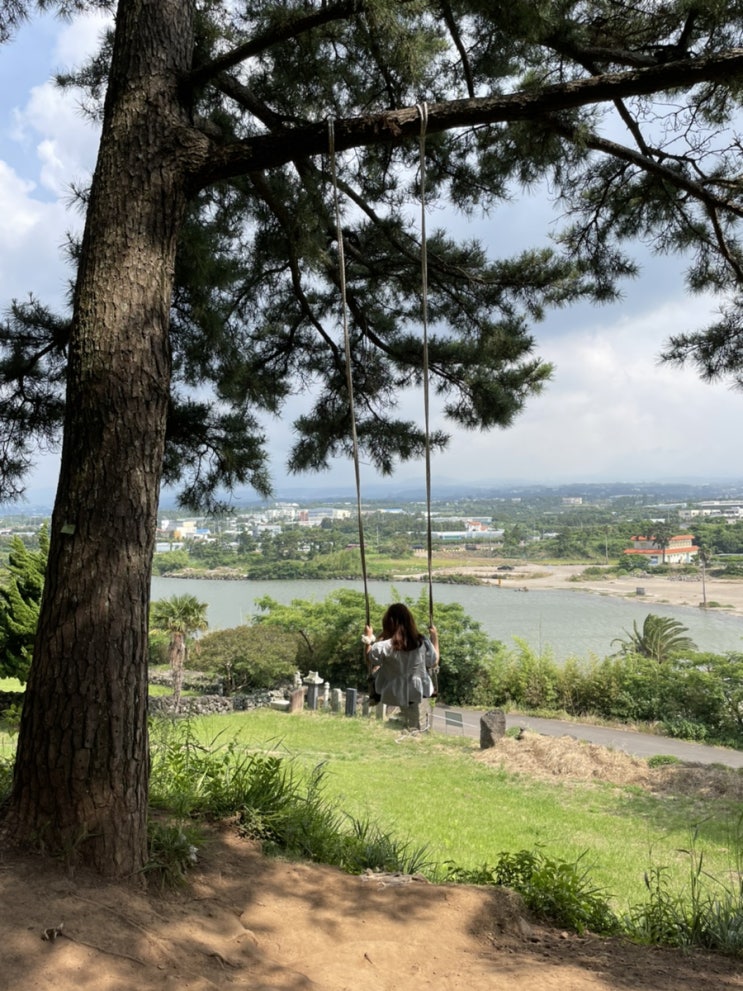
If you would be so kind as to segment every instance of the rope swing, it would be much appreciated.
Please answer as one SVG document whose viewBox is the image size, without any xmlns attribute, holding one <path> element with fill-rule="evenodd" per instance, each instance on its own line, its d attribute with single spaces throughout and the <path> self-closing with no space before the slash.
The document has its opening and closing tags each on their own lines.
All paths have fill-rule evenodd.
<svg viewBox="0 0 743 991">
<path fill-rule="evenodd" d="M 346 376 L 348 394 L 351 429 L 352 451 L 355 475 L 359 543 L 364 592 L 366 626 L 371 625 L 364 531 L 362 513 L 359 451 L 354 400 L 352 370 L 352 359 L 348 315 L 344 247 L 336 165 L 334 121 L 329 118 L 328 126 L 329 156 L 330 160 L 338 250 L 339 279 L 344 337 Z"/>
<path fill-rule="evenodd" d="M 427 562 L 429 627 L 434 625 L 434 610 L 432 568 L 431 486 L 428 326 L 428 267 L 427 262 L 425 145 L 428 117 L 427 102 L 416 104 L 421 123 L 419 142 L 421 261 L 421 283 L 423 346 L 422 375 L 423 381 L 425 454 Z M 346 374 L 355 478 L 360 555 L 364 589 L 366 624 L 371 626 L 364 532 L 363 528 L 359 452 L 353 388 L 351 347 L 348 314 L 344 245 L 337 176 L 334 121 L 328 119 L 328 143 L 338 249 L 339 283 L 345 352 Z"/>
<path fill-rule="evenodd" d="M 434 625 L 434 612 L 432 566 L 431 488 L 430 420 L 429 399 L 428 307 L 428 271 L 427 258 L 425 145 L 428 116 L 428 109 L 426 101 L 417 105 L 421 123 L 419 145 L 420 192 L 421 216 L 420 224 L 421 236 L 421 282 L 423 345 L 423 384 L 424 406 L 425 459 L 427 546 L 427 564 L 429 611 L 429 627 Z"/>
</svg>

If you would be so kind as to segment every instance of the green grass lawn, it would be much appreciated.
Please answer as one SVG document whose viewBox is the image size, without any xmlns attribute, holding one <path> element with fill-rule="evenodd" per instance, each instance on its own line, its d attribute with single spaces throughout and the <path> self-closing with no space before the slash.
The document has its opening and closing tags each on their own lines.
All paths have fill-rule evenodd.
<svg viewBox="0 0 743 991">
<path fill-rule="evenodd" d="M 236 741 L 248 751 L 286 754 L 302 772 L 324 767 L 324 796 L 353 818 L 372 821 L 414 849 L 426 847 L 426 861 L 442 866 L 449 863 L 468 869 L 494 864 L 502 852 L 514 853 L 540 846 L 547 857 L 573 862 L 579 858 L 595 884 L 612 896 L 614 907 L 620 911 L 648 900 L 643 877 L 650 868 L 665 867 L 674 886 L 688 886 L 691 864 L 688 850 L 703 854 L 705 871 L 717 877 L 737 876 L 736 852 L 742 845 L 737 837 L 743 811 L 740 804 L 725 799 L 654 795 L 638 788 L 598 783 L 544 782 L 508 772 L 473 758 L 480 748 L 476 740 L 441 734 L 404 735 L 395 723 L 311 711 L 292 716 L 265 709 L 250 712 L 194 718 L 191 728 L 201 741 L 217 747 Z M 14 737 L 0 732 L 0 757 L 12 757 Z"/>
<path fill-rule="evenodd" d="M 514 852 L 540 845 L 549 857 L 573 861 L 580 857 L 596 884 L 612 895 L 617 909 L 646 900 L 644 874 L 650 867 L 667 866 L 675 883 L 688 882 L 690 867 L 689 849 L 704 853 L 704 869 L 720 877 L 735 869 L 735 834 L 742 810 L 731 801 L 650 795 L 636 788 L 604 784 L 547 783 L 511 774 L 472 758 L 479 748 L 477 741 L 437 734 L 405 737 L 393 723 L 307 712 L 295 717 L 260 709 L 251 713 L 206 717 L 193 724 L 204 741 L 240 740 L 246 747 L 260 751 L 280 751 L 292 756 L 301 767 L 325 766 L 325 795 L 354 817 L 371 819 L 415 847 L 427 846 L 428 860 L 471 868 L 494 863 L 502 851 Z"/>
</svg>

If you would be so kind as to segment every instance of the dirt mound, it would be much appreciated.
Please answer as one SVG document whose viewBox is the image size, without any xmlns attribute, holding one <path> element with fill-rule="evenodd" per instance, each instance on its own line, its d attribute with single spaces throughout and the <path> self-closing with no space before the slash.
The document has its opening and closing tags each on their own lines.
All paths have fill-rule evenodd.
<svg viewBox="0 0 743 991">
<path fill-rule="evenodd" d="M 743 775 L 736 769 L 719 766 L 673 763 L 649 768 L 646 760 L 570 737 L 549 737 L 523 730 L 520 738 L 502 737 L 495 747 L 477 752 L 475 759 L 504 768 L 510 772 L 544 780 L 579 781 L 583 783 L 593 781 L 609 782 L 619 786 L 634 785 L 655 793 L 675 794 L 701 798 L 726 797 L 736 800 L 743 800 Z"/>
</svg>

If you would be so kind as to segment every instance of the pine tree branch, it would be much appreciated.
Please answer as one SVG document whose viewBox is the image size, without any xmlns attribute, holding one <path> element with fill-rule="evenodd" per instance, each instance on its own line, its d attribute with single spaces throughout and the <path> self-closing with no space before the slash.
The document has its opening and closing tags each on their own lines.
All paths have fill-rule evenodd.
<svg viewBox="0 0 743 991">
<path fill-rule="evenodd" d="M 564 121 L 554 118 L 547 118 L 555 132 L 573 142 L 623 161 L 659 178 L 676 188 L 688 193 L 711 210 L 724 210 L 737 216 L 743 218 L 743 206 L 731 199 L 724 199 L 711 192 L 704 184 L 668 167 L 655 159 L 618 143 L 567 125 Z"/>
<path fill-rule="evenodd" d="M 339 369 L 343 368 L 345 359 L 333 340 L 327 334 L 321 324 L 316 318 L 302 286 L 301 268 L 299 258 L 294 248 L 294 242 L 291 219 L 285 207 L 272 196 L 270 188 L 263 175 L 256 173 L 250 177 L 256 192 L 271 210 L 284 231 L 290 254 L 289 260 L 293 290 L 305 316 L 315 329 L 329 349 L 333 356 L 334 362 Z"/>
<path fill-rule="evenodd" d="M 441 7 L 444 20 L 455 47 L 459 53 L 468 93 L 471 99 L 475 97 L 475 88 L 474 79 L 471 66 L 467 52 L 462 39 L 460 31 L 448 0 L 441 0 Z"/>
<path fill-rule="evenodd" d="M 433 134 L 459 128 L 534 119 L 548 114 L 628 97 L 690 87 L 702 82 L 725 81 L 743 73 L 743 49 L 736 48 L 717 55 L 664 64 L 634 71 L 607 74 L 517 93 L 429 104 L 427 132 Z M 328 151 L 327 127 L 323 121 L 224 145 L 207 141 L 208 151 L 193 174 L 193 183 L 197 189 L 215 180 L 275 167 L 303 157 L 322 154 Z M 357 117 L 337 120 L 335 124 L 335 147 L 337 151 L 375 144 L 398 144 L 417 138 L 420 130 L 419 110 L 416 106 Z"/>
<path fill-rule="evenodd" d="M 282 23 L 274 25 L 269 29 L 207 63 L 196 68 L 184 79 L 183 84 L 186 88 L 199 88 L 222 73 L 282 42 L 295 38 L 323 25 L 347 19 L 354 14 L 363 11 L 366 5 L 365 0 L 342 0 L 334 5 L 323 5 L 320 9 L 304 16 L 288 19 Z"/>
</svg>

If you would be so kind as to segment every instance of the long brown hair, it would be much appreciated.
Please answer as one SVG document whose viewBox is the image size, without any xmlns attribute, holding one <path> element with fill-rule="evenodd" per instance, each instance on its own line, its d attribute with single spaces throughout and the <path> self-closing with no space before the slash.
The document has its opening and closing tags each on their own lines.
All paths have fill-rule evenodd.
<svg viewBox="0 0 743 991">
<path fill-rule="evenodd" d="M 400 651 L 408 651 L 417 649 L 424 640 L 418 629 L 414 618 L 408 607 L 402 603 L 396 603 L 389 606 L 383 617 L 382 624 L 383 638 L 391 640 L 393 648 Z"/>
</svg>

